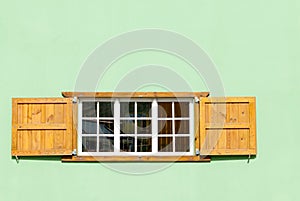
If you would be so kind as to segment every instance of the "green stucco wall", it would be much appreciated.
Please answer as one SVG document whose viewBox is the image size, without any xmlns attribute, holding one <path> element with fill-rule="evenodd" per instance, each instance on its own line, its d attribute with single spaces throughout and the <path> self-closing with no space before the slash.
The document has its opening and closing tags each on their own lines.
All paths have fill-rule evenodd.
<svg viewBox="0 0 300 201">
<path fill-rule="evenodd" d="M 2 1 L 0 3 L 0 87 L 1 91 L 0 106 L 0 201 L 45 201 L 135 200 L 156 201 L 209 200 L 248 201 L 285 200 L 292 201 L 300 199 L 298 190 L 300 182 L 300 163 L 298 159 L 300 135 L 297 127 L 299 123 L 299 109 L 300 91 L 299 87 L 300 59 L 300 3 L 296 0 L 261 1 L 257 0 L 247 1 L 234 0 L 222 1 L 209 0 L 191 1 L 90 1 L 54 0 Z M 257 128 L 258 156 L 248 164 L 246 159 L 236 160 L 214 160 L 210 163 L 176 163 L 165 169 L 152 174 L 136 176 L 116 172 L 98 163 L 61 163 L 56 157 L 48 160 L 30 158 L 21 160 L 18 165 L 10 156 L 11 136 L 11 97 L 59 97 L 61 91 L 72 91 L 82 64 L 87 57 L 97 46 L 115 35 L 137 29 L 160 28 L 175 31 L 191 39 L 207 52 L 214 62 L 219 72 L 228 96 L 257 96 Z M 178 59 L 167 54 L 149 51 L 137 53 L 124 58 L 115 64 L 112 73 L 108 74 L 101 86 L 105 90 L 112 90 L 115 84 L 124 73 L 117 66 L 129 68 L 151 62 L 171 66 L 184 76 L 189 77 L 188 65 Z M 202 91 L 207 89 L 199 80 L 190 80 L 194 90 Z"/>
</svg>

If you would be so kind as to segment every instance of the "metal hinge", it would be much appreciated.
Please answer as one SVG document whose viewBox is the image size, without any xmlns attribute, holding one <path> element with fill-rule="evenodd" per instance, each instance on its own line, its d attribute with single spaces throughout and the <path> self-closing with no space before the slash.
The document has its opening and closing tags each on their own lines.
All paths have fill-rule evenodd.
<svg viewBox="0 0 300 201">
<path fill-rule="evenodd" d="M 195 103 L 199 103 L 200 99 L 198 97 L 194 97 Z"/>
<path fill-rule="evenodd" d="M 73 97 L 72 102 L 73 103 L 77 103 L 78 99 L 77 97 Z"/>
<path fill-rule="evenodd" d="M 196 149 L 196 155 L 199 156 L 200 154 L 200 150 L 198 149 Z"/>
<path fill-rule="evenodd" d="M 72 152 L 72 155 L 76 156 L 77 154 L 77 150 L 75 148 Z"/>
</svg>

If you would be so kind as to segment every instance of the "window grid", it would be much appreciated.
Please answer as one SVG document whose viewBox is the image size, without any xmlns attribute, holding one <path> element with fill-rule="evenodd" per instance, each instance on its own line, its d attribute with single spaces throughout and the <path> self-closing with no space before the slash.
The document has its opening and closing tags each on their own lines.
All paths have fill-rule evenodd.
<svg viewBox="0 0 300 201">
<path fill-rule="evenodd" d="M 100 110 L 99 106 L 100 108 L 99 104 L 100 105 L 98 101 L 97 104 L 97 146 L 96 144 L 97 148 L 98 149 L 96 149 L 98 153 L 100 149 L 99 146 L 99 137 L 100 139 L 99 132 L 99 128 L 100 124 L 99 119 L 100 114 L 99 116 L 99 108 Z"/>
<path fill-rule="evenodd" d="M 97 153 L 83 152 L 81 148 L 82 144 L 82 137 L 84 136 L 88 137 L 91 136 L 95 136 L 95 134 L 82 134 L 82 122 L 79 126 L 80 131 L 79 138 L 79 154 L 83 155 L 87 154 L 88 155 L 98 154 L 99 155 L 125 155 L 129 154 L 142 155 L 147 154 L 170 155 L 187 154 L 185 153 L 193 154 L 193 127 L 190 125 L 193 125 L 192 121 L 193 109 L 193 101 L 190 100 L 192 99 L 180 101 L 172 99 L 167 100 L 155 99 L 150 100 L 151 102 L 151 111 L 152 109 L 151 117 L 138 117 L 138 113 L 137 106 L 138 102 L 146 102 L 141 100 L 127 101 L 130 102 L 134 102 L 134 117 L 120 117 L 120 103 L 127 100 L 119 99 L 118 98 L 114 100 L 111 99 L 107 101 L 113 102 L 114 106 L 114 117 L 99 117 L 99 107 L 100 107 L 99 103 L 106 100 L 97 100 L 97 117 L 96 115 L 97 125 L 97 130 L 96 134 L 97 138 Z M 114 137 L 114 152 L 99 152 L 99 136 L 104 137 Z M 171 137 L 171 134 L 173 139 L 172 144 L 172 152 L 158 152 L 158 141 L 159 137 Z M 175 107 L 174 102 L 189 102 L 189 117 L 175 117 Z M 152 146 L 151 152 L 138 152 L 137 143 L 138 137 L 151 137 Z M 120 141 L 121 136 L 134 137 L 134 152 L 121 152 Z M 158 117 L 158 102 L 167 102 L 172 103 L 172 117 Z M 114 120 L 114 134 L 99 134 L 99 127 L 100 125 L 99 120 Z M 176 137 L 190 137 L 189 152 L 176 152 Z M 158 120 L 172 120 L 172 133 L 168 134 L 158 134 Z M 137 121 L 140 120 L 151 120 L 151 126 L 152 134 L 138 134 L 137 130 L 138 126 Z M 130 134 L 121 134 L 120 129 L 120 120 L 134 120 L 134 133 Z M 189 120 L 189 133 L 187 134 L 176 133 L 175 122 L 177 120 Z M 96 118 L 91 117 L 82 117 L 82 102 L 92 102 L 90 101 L 81 100 L 79 106 L 79 112 L 78 112 L 80 123 L 83 120 L 91 120 Z"/>
</svg>

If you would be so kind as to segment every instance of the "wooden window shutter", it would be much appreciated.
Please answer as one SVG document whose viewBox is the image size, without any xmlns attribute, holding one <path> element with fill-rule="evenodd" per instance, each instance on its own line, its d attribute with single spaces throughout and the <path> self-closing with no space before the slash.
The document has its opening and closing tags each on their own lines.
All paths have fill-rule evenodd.
<svg viewBox="0 0 300 201">
<path fill-rule="evenodd" d="M 74 146 L 73 142 L 72 99 L 70 98 L 13 98 L 12 103 L 12 156 L 26 156 L 67 155 L 71 155 Z"/>
<path fill-rule="evenodd" d="M 226 97 L 224 98 L 202 98 L 200 105 L 200 155 L 256 155 L 256 120 L 255 101 L 255 97 Z"/>
</svg>

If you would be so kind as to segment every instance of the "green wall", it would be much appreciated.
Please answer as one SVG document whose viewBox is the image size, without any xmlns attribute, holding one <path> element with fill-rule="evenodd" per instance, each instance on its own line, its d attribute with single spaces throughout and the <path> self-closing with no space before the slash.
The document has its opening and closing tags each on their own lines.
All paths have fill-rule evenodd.
<svg viewBox="0 0 300 201">
<path fill-rule="evenodd" d="M 40 1 L 36 0 L 20 1 L 12 0 L 6 1 L 0 0 L 0 86 L 1 90 L 0 107 L 0 199 L 4 201 L 67 200 L 157 200 L 231 200 L 299 200 L 300 163 L 298 159 L 300 135 L 298 130 L 300 89 L 299 88 L 300 6 L 300 2 L 295 0 L 261 1 L 257 0 L 247 1 L 232 0 L 224 1 L 209 0 L 191 1 L 86 1 L 58 0 Z M 257 126 L 258 156 L 248 164 L 246 160 L 214 160 L 210 163 L 179 163 L 171 164 L 164 170 L 151 174 L 137 176 L 119 173 L 97 163 L 61 163 L 56 157 L 46 160 L 30 158 L 21 160 L 18 165 L 10 156 L 11 134 L 11 97 L 59 97 L 61 91 L 72 91 L 81 66 L 87 57 L 97 46 L 113 36 L 130 31 L 144 28 L 159 28 L 175 31 L 191 39 L 207 52 L 216 65 L 222 79 L 227 96 L 257 96 Z M 167 54 L 152 52 L 142 52 L 125 58 L 114 64 L 115 71 L 105 78 L 107 82 L 102 83 L 102 89 L 112 90 L 116 81 L 122 76 L 122 71 L 118 71 L 118 66 L 123 65 L 128 69 L 139 64 L 156 63 L 172 66 L 185 76 L 189 76 L 189 71 L 182 70 L 187 65 Z M 206 90 L 201 84 L 191 81 L 195 90 Z"/>
</svg>

